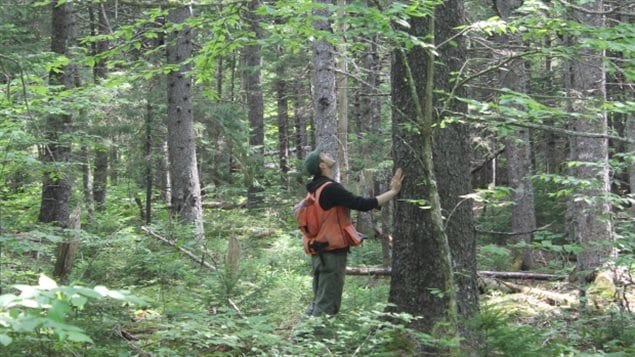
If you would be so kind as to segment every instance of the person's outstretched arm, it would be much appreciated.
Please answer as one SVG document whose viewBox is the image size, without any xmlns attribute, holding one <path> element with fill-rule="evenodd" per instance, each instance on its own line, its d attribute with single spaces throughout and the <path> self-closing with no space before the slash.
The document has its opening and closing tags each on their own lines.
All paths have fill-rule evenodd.
<svg viewBox="0 0 635 357">
<path fill-rule="evenodd" d="M 380 195 L 376 196 L 379 205 L 381 206 L 383 205 L 392 199 L 400 192 L 402 183 L 404 177 L 401 168 L 398 168 L 395 173 L 391 181 L 391 189 Z"/>
</svg>

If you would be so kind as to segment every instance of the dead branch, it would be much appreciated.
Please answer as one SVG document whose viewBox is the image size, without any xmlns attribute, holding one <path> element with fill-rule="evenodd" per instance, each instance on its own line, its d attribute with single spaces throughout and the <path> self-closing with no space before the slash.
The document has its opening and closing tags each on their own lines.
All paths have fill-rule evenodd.
<svg viewBox="0 0 635 357">
<path fill-rule="evenodd" d="M 245 203 L 222 202 L 217 201 L 213 201 L 209 202 L 203 202 L 202 205 L 203 208 L 220 209 L 227 210 L 240 208 L 244 208 L 246 207 Z"/>
<path fill-rule="evenodd" d="M 216 267 L 204 261 L 203 258 L 198 256 L 186 249 L 182 247 L 180 247 L 173 241 L 163 237 L 158 234 L 154 232 L 148 227 L 142 225 L 141 230 L 145 232 L 149 235 L 167 244 L 176 248 L 185 254 L 189 257 L 196 262 L 209 269 L 215 271 Z"/>
<path fill-rule="evenodd" d="M 488 163 L 499 156 L 501 154 L 505 151 L 505 147 L 503 146 L 492 153 L 488 155 L 479 163 L 474 166 L 470 168 L 470 173 L 473 174 L 481 169 Z"/>
<path fill-rule="evenodd" d="M 545 230 L 555 223 L 556 222 L 552 222 L 544 226 L 536 228 L 530 231 L 520 232 L 511 232 L 491 231 L 481 230 L 477 229 L 475 230 L 477 233 L 499 235 L 512 236 L 530 234 L 540 231 L 544 231 Z"/>
</svg>

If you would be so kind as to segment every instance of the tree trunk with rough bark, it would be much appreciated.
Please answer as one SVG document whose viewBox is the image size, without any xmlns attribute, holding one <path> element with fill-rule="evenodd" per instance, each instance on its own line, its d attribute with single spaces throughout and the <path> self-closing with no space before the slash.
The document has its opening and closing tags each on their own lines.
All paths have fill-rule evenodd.
<svg viewBox="0 0 635 357">
<path fill-rule="evenodd" d="M 83 189 L 84 199 L 89 216 L 92 216 L 94 212 L 94 200 L 92 190 L 92 184 L 93 184 L 91 175 L 90 154 L 89 150 L 87 145 L 82 145 L 80 150 L 81 152 L 82 185 Z"/>
<path fill-rule="evenodd" d="M 261 80 L 261 47 L 257 42 L 253 42 L 244 47 L 241 53 L 242 57 L 242 79 L 250 127 L 249 144 L 250 148 L 249 161 L 248 167 L 244 167 L 246 183 L 248 187 L 248 191 L 247 208 L 255 207 L 263 201 L 262 194 L 263 190 L 261 182 L 264 163 L 263 161 L 264 143 L 264 104 Z M 255 35 L 256 39 L 261 38 L 262 32 L 258 20 L 258 16 L 254 12 L 257 8 L 259 4 L 259 0 L 252 0 L 248 2 L 247 11 L 244 16 L 250 29 Z"/>
<path fill-rule="evenodd" d="M 103 142 L 94 148 L 95 153 L 93 173 L 93 194 L 96 208 L 99 212 L 104 209 L 106 205 L 106 194 L 109 169 L 109 150 Z"/>
<path fill-rule="evenodd" d="M 284 190 L 288 189 L 289 185 L 289 179 L 288 175 L 289 169 L 289 121 L 288 88 L 285 68 L 285 64 L 281 61 L 277 67 L 276 91 L 277 99 L 278 129 L 278 154 L 280 173 L 280 178 L 281 188 Z M 279 48 L 280 60 L 284 52 L 282 48 Z"/>
<path fill-rule="evenodd" d="M 152 194 L 153 188 L 153 164 L 154 164 L 152 148 L 153 148 L 153 140 L 152 131 L 154 120 L 154 113 L 150 94 L 146 98 L 145 132 L 145 186 L 146 190 L 145 195 L 145 202 L 144 217 L 146 225 L 149 225 L 152 221 L 152 204 L 153 198 Z"/>
<path fill-rule="evenodd" d="M 71 193 L 72 179 L 69 165 L 71 160 L 71 144 L 68 137 L 72 130 L 72 114 L 68 112 L 61 114 L 52 114 L 48 116 L 45 129 L 46 141 L 44 145 L 42 159 L 46 165 L 43 181 L 39 221 L 45 223 L 54 223 L 63 228 L 68 227 L 69 219 L 69 202 Z M 71 48 L 75 41 L 76 37 L 74 9 L 71 2 L 59 3 L 53 0 L 51 4 L 52 24 L 51 49 L 56 54 L 72 58 Z M 78 86 L 79 78 L 77 66 L 71 62 L 59 72 L 51 71 L 49 75 L 49 85 L 63 85 L 65 89 L 71 89 Z"/>
<path fill-rule="evenodd" d="M 594 181 L 594 187 L 577 189 L 571 202 L 572 216 L 572 238 L 582 245 L 583 251 L 578 254 L 577 267 L 581 291 L 581 303 L 584 304 L 584 286 L 588 276 L 593 270 L 601 267 L 611 257 L 613 237 L 610 216 L 610 206 L 605 197 L 610 192 L 609 181 L 608 148 L 608 140 L 604 138 L 571 137 L 572 160 L 581 164 L 574 168 L 575 175 L 578 179 Z M 573 98 L 572 107 L 573 111 L 584 115 L 572 124 L 577 132 L 607 133 L 607 117 L 605 111 L 598 109 L 606 98 L 605 68 L 602 61 L 603 53 L 587 47 L 578 48 L 579 56 L 572 62 L 571 75 L 571 92 L 569 96 Z M 602 0 L 595 0 L 581 5 L 585 10 L 572 10 L 573 19 L 583 25 L 598 28 L 604 25 L 604 19 L 600 12 L 604 9 Z M 583 39 L 575 39 L 579 43 Z"/>
<path fill-rule="evenodd" d="M 528 245 L 532 242 L 532 232 L 536 227 L 536 222 L 534 204 L 534 189 L 530 178 L 532 174 L 532 161 L 529 129 L 523 128 L 516 128 L 512 134 L 505 138 L 505 153 L 507 164 L 509 183 L 513 191 L 512 196 L 513 201 L 512 212 L 512 230 L 514 243 L 524 243 Z M 524 59 L 520 58 L 508 62 L 501 70 L 499 77 L 500 86 L 521 93 L 527 93 L 529 80 Z M 513 265 L 516 270 L 530 270 L 533 264 L 532 250 L 527 247 L 520 251 L 514 250 Z M 514 16 L 514 12 L 523 4 L 523 0 L 496 0 L 496 6 L 502 19 L 507 20 Z M 507 34 L 500 39 L 501 44 L 510 48 L 506 54 L 510 56 L 518 55 L 512 49 L 522 47 L 522 41 L 516 34 Z"/>
<path fill-rule="evenodd" d="M 437 49 L 436 66 L 429 54 L 419 47 L 410 51 L 405 62 L 401 53 L 394 54 L 392 75 L 393 117 L 393 134 L 395 165 L 403 168 L 406 177 L 399 198 L 395 203 L 395 224 L 392 273 L 389 301 L 396 304 L 398 310 L 425 317 L 413 323 L 414 327 L 425 332 L 432 332 L 436 322 L 449 321 L 451 330 L 455 328 L 468 341 L 472 340 L 469 330 L 463 323 L 478 312 L 478 288 L 476 282 L 476 258 L 471 203 L 459 197 L 470 192 L 470 151 L 467 128 L 460 124 L 452 124 L 434 132 L 434 144 L 432 144 L 431 122 L 443 119 L 444 99 L 441 94 L 432 94 L 434 89 L 452 90 L 452 73 L 460 71 L 465 55 L 461 37 L 457 37 L 457 46 L 445 45 Z M 433 31 L 437 43 L 441 43 L 456 34 L 456 27 L 463 23 L 463 0 L 449 0 L 437 8 L 433 24 L 430 18 L 415 18 L 410 20 L 409 32 L 416 36 L 426 36 Z M 411 124 L 413 119 L 420 117 L 419 110 L 426 113 L 418 131 L 409 131 L 402 124 Z M 447 104 L 453 112 L 464 112 L 468 109 L 456 100 Z M 427 210 L 408 200 L 418 200 L 426 198 Z M 442 353 L 439 349 L 427 346 L 423 352 Z M 413 85 L 418 93 L 416 97 L 411 93 Z M 412 74 L 410 79 L 406 65 L 410 67 Z M 417 104 L 416 99 L 423 98 L 423 104 Z M 457 95 L 462 96 L 462 89 L 458 88 Z M 431 148 L 435 161 L 432 167 Z M 439 216 L 442 208 L 444 220 Z"/>
<path fill-rule="evenodd" d="M 347 48 L 345 41 L 341 40 L 336 47 L 337 53 L 336 65 L 337 69 L 336 78 L 337 127 L 338 151 L 337 161 L 339 162 L 341 181 L 345 183 L 348 182 L 349 169 L 348 156 L 348 121 L 348 87 L 346 54 Z M 346 25 L 344 21 L 345 13 L 346 0 L 337 0 L 337 29 L 342 39 L 346 39 Z"/>
<path fill-rule="evenodd" d="M 314 0 L 314 3 L 324 5 L 313 12 L 317 19 L 316 19 L 313 25 L 316 31 L 321 32 L 313 44 L 313 67 L 314 73 L 313 82 L 314 116 L 313 125 L 314 123 L 316 145 L 321 145 L 323 150 L 328 153 L 334 158 L 339 158 L 338 130 L 337 113 L 336 88 L 335 61 L 334 56 L 335 50 L 333 46 L 325 39 L 323 34 L 332 32 L 329 18 L 331 14 L 329 10 L 326 6 L 333 4 L 332 0 Z M 339 182 L 340 174 L 339 163 L 336 163 L 333 170 L 335 180 Z"/>
<path fill-rule="evenodd" d="M 106 197 L 108 181 L 108 161 L 109 161 L 107 140 L 102 140 L 94 150 L 95 156 L 94 160 L 95 164 L 93 175 L 93 181 L 92 194 L 97 210 L 102 211 L 106 206 Z M 100 3 L 90 7 L 92 16 L 97 13 L 96 25 L 93 31 L 95 35 L 105 35 L 110 33 L 110 29 L 109 22 L 104 3 Z M 104 80 L 107 76 L 106 60 L 101 59 L 97 59 L 93 68 L 93 74 L 94 82 L 98 84 Z M 109 41 L 100 40 L 95 42 L 93 48 L 94 56 L 105 52 L 109 49 L 110 45 Z"/>
<path fill-rule="evenodd" d="M 192 42 L 193 36 L 192 29 L 187 26 L 177 29 L 172 29 L 168 35 L 166 47 L 168 64 L 177 64 L 179 68 L 169 73 L 167 90 L 168 102 L 168 143 L 170 175 L 172 182 L 172 194 L 171 207 L 172 211 L 182 222 L 194 225 L 194 234 L 197 240 L 204 237 L 202 202 L 196 156 L 196 147 L 193 126 L 191 64 L 186 62 L 192 56 Z M 166 19 L 169 24 L 183 24 L 191 14 L 191 10 L 187 6 L 171 9 Z"/>
<path fill-rule="evenodd" d="M 627 138 L 635 138 L 635 113 L 630 113 L 627 119 L 625 133 Z M 632 157 L 628 172 L 630 191 L 631 195 L 635 193 L 635 157 Z M 628 151 L 631 155 L 635 156 L 635 144 L 631 142 L 628 146 Z M 635 204 L 631 206 L 631 213 L 635 218 Z"/>
<path fill-rule="evenodd" d="M 81 210 L 77 207 L 69 216 L 69 227 L 71 230 L 66 232 L 67 235 L 62 243 L 58 244 L 56 251 L 56 260 L 53 275 L 55 277 L 62 283 L 67 283 L 69 274 L 70 274 L 79 245 L 79 237 L 81 230 Z"/>
</svg>

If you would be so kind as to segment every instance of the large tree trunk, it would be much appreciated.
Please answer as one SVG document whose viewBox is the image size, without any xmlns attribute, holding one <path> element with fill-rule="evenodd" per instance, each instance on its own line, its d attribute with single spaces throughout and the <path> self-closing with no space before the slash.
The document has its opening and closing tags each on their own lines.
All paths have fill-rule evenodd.
<svg viewBox="0 0 635 357">
<path fill-rule="evenodd" d="M 38 221 L 46 223 L 55 223 L 62 227 L 68 227 L 69 213 L 69 204 L 72 181 L 69 164 L 71 159 L 71 143 L 68 138 L 68 134 L 72 131 L 72 113 L 52 114 L 48 116 L 46 126 L 46 143 L 43 150 L 43 160 L 47 165 L 43 180 L 41 203 Z M 59 5 L 57 1 L 52 1 L 51 7 L 52 15 L 52 27 L 51 48 L 54 53 L 71 58 L 71 47 L 75 40 L 75 24 L 73 8 L 69 1 Z M 65 66 L 61 72 L 51 71 L 49 77 L 49 85 L 63 85 L 67 90 L 76 87 L 79 79 L 76 65 L 70 64 Z"/>
<path fill-rule="evenodd" d="M 182 222 L 194 224 L 194 232 L 196 239 L 204 238 L 202 202 L 196 157 L 196 147 L 193 126 L 192 99 L 192 92 L 191 63 L 184 63 L 192 56 L 192 42 L 193 34 L 191 28 L 185 26 L 179 30 L 172 30 L 169 34 L 166 48 L 168 64 L 177 64 L 181 66 L 168 74 L 168 142 L 170 173 L 172 188 L 172 212 L 178 216 Z M 169 24 L 183 24 L 190 15 L 190 9 L 186 7 L 180 7 L 171 10 L 167 18 Z"/>
<path fill-rule="evenodd" d="M 335 63 L 334 56 L 335 50 L 328 40 L 324 38 L 324 33 L 331 33 L 331 26 L 329 21 L 330 11 L 325 7 L 334 3 L 330 0 L 314 0 L 315 3 L 325 5 L 314 12 L 317 19 L 314 23 L 315 31 L 322 32 L 316 36 L 318 37 L 313 44 L 313 67 L 314 71 L 313 84 L 314 90 L 313 94 L 314 104 L 314 124 L 316 144 L 322 146 L 323 151 L 330 153 L 333 158 L 339 158 L 339 153 L 337 116 Z M 335 180 L 339 181 L 340 175 L 339 162 L 333 167 Z"/>
<path fill-rule="evenodd" d="M 470 153 L 467 127 L 459 124 L 452 124 L 434 133 L 434 173 L 430 174 L 431 160 L 425 157 L 425 148 L 430 146 L 430 136 L 425 134 L 431 123 L 421 127 L 423 135 L 406 129 L 400 124 L 411 123 L 412 119 L 419 116 L 417 106 L 409 87 L 411 82 L 401 55 L 397 54 L 394 59 L 392 75 L 393 115 L 393 134 L 395 165 L 403 168 L 406 178 L 400 195 L 402 199 L 395 203 L 395 230 L 391 284 L 389 301 L 396 304 L 398 310 L 420 315 L 424 318 L 413 323 L 414 327 L 425 332 L 432 332 L 436 323 L 444 320 L 459 323 L 459 331 L 465 337 L 470 338 L 468 329 L 460 323 L 474 316 L 478 310 L 478 293 L 476 282 L 475 240 L 470 202 L 459 197 L 470 192 Z M 459 71 L 464 61 L 464 45 L 460 43 L 456 46 L 442 46 L 435 60 L 443 65 L 434 65 L 426 52 L 418 48 L 411 51 L 407 56 L 407 63 L 412 71 L 414 82 L 418 93 L 426 93 L 424 109 L 426 118 L 435 115 L 434 120 L 440 120 L 439 111 L 444 104 L 443 98 L 436 94 L 432 102 L 432 87 L 450 92 L 452 73 Z M 451 0 L 436 9 L 434 32 L 437 43 L 442 43 L 456 33 L 455 28 L 463 22 L 463 1 Z M 417 36 L 425 36 L 430 33 L 430 18 L 415 18 L 410 20 L 410 33 Z M 425 198 L 431 209 L 425 209 L 404 200 Z M 459 102 L 453 101 L 448 105 L 453 112 L 466 112 L 465 106 Z M 439 228 L 439 212 L 442 207 L 445 219 Z M 435 183 L 434 175 L 437 179 L 439 200 L 434 197 Z M 426 348 L 426 352 L 439 353 L 435 348 Z M 448 245 L 452 256 L 448 257 Z M 460 88 L 456 95 L 462 95 Z M 422 192 L 422 180 L 425 184 Z"/>
<path fill-rule="evenodd" d="M 261 181 L 262 179 L 264 144 L 264 104 L 261 80 L 261 47 L 256 41 L 244 47 L 242 53 L 243 71 L 242 76 L 250 127 L 249 144 L 250 148 L 249 161 L 248 167 L 244 167 L 246 181 L 248 188 L 248 194 L 247 207 L 254 207 L 263 201 L 262 192 L 263 190 Z M 251 0 L 248 4 L 245 16 L 250 29 L 255 35 L 258 40 L 261 36 L 261 31 L 258 21 L 258 17 L 254 12 L 257 8 L 259 4 L 259 0 Z"/>
<path fill-rule="evenodd" d="M 532 173 L 532 161 L 529 129 L 523 128 L 516 128 L 513 133 L 505 138 L 505 154 L 508 166 L 508 175 L 510 186 L 513 191 L 512 197 L 514 204 L 512 208 L 512 231 L 514 244 L 523 242 L 529 245 L 532 240 L 532 232 L 536 227 L 536 222 L 534 206 L 534 190 L 530 177 Z M 501 70 L 499 78 L 500 86 L 521 93 L 528 93 L 528 77 L 525 60 L 520 58 L 508 62 Z M 529 248 L 525 248 L 520 251 L 514 251 L 514 270 L 530 270 L 533 264 L 532 252 Z M 499 13 L 504 20 L 508 20 L 523 3 L 523 0 L 497 0 L 496 5 Z M 500 39 L 503 45 L 513 48 L 507 51 L 509 56 L 518 55 L 512 49 L 522 47 L 522 40 L 513 34 L 509 34 Z M 527 108 L 518 108 L 522 111 Z"/>
<path fill-rule="evenodd" d="M 576 189 L 571 206 L 573 219 L 571 232 L 575 241 L 582 245 L 583 251 L 578 254 L 577 267 L 581 285 L 581 303 L 584 304 L 584 285 L 588 275 L 593 270 L 600 267 L 610 258 L 613 240 L 612 225 L 609 217 L 610 209 L 606 196 L 609 192 L 608 140 L 604 138 L 595 138 L 574 137 L 571 139 L 572 159 L 582 164 L 573 169 L 578 179 L 595 181 L 596 185 L 592 188 Z M 574 98 L 572 107 L 575 112 L 585 114 L 584 118 L 576 119 L 574 129 L 579 132 L 607 133 L 607 120 L 606 113 L 593 108 L 600 108 L 606 96 L 605 70 L 602 61 L 603 53 L 586 47 L 578 48 L 579 56 L 572 64 L 571 73 L 571 91 L 570 96 Z M 599 14 L 603 11 L 603 0 L 596 0 L 582 5 L 586 11 L 573 10 L 573 17 L 583 25 L 599 28 L 604 25 L 603 15 Z M 591 199 L 578 199 L 584 196 Z"/>
</svg>

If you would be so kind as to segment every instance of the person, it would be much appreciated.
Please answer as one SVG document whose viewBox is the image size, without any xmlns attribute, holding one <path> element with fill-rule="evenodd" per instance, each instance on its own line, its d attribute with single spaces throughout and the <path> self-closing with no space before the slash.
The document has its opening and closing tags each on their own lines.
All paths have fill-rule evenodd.
<svg viewBox="0 0 635 357">
<path fill-rule="evenodd" d="M 326 235 L 325 241 L 338 243 L 334 244 L 326 244 L 320 247 L 307 247 L 305 241 L 305 249 L 311 256 L 311 260 L 313 280 L 313 300 L 306 311 L 306 315 L 319 316 L 323 314 L 332 315 L 337 314 L 340 308 L 344 282 L 347 256 L 350 244 L 345 243 L 339 244 L 347 240 L 334 236 L 346 234 L 341 224 L 342 219 L 334 218 L 332 224 L 321 224 L 318 237 Z M 400 192 L 403 179 L 402 169 L 398 168 L 392 178 L 390 190 L 375 197 L 364 197 L 355 195 L 333 179 L 335 161 L 328 152 L 323 152 L 319 147 L 307 155 L 305 159 L 305 170 L 314 177 L 306 186 L 308 192 L 316 195 L 320 206 L 325 213 L 334 210 L 341 210 L 345 216 L 344 220 L 350 224 L 350 217 L 349 210 L 368 211 L 380 207 L 392 199 Z M 339 228 L 333 229 L 332 225 L 339 225 Z M 339 217 L 339 213 L 330 216 Z"/>
</svg>

